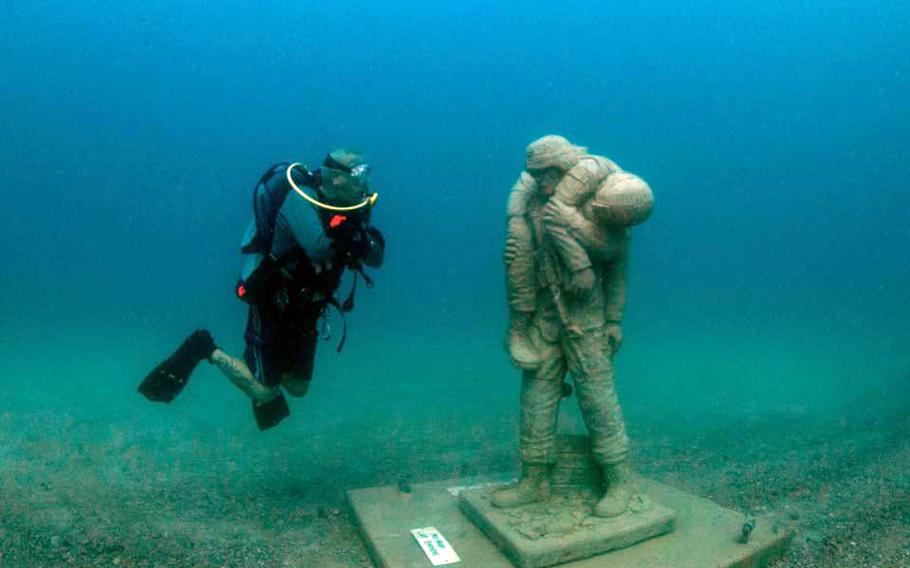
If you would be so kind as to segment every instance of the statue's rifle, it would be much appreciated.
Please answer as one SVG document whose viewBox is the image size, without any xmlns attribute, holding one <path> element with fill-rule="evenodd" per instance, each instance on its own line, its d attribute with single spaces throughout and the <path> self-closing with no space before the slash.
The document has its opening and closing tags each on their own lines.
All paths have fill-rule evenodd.
<svg viewBox="0 0 910 568">
<path fill-rule="evenodd" d="M 581 328 L 571 320 L 566 307 L 555 265 L 556 260 L 553 256 L 551 247 L 547 246 L 544 250 L 541 260 L 543 265 L 544 276 L 553 298 L 560 321 L 567 333 L 576 337 L 583 335 Z"/>
</svg>

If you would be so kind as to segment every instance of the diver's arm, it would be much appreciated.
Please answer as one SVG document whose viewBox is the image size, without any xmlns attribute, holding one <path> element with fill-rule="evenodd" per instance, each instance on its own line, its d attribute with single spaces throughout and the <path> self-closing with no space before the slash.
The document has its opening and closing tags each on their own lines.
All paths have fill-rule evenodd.
<svg viewBox="0 0 910 568">
<path fill-rule="evenodd" d="M 331 240 L 331 245 L 340 262 L 351 268 L 357 268 L 364 265 L 373 268 L 381 267 L 384 259 L 385 239 L 381 232 L 374 227 L 364 228 L 359 228 L 346 235 L 337 237 Z"/>
</svg>

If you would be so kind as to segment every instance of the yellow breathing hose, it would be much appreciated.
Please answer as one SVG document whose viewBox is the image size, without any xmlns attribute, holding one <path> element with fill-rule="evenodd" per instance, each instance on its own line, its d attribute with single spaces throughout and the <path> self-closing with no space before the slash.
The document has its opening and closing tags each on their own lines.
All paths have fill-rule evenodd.
<svg viewBox="0 0 910 568">
<path fill-rule="evenodd" d="M 321 202 L 309 195 L 296 185 L 292 178 L 292 170 L 296 167 L 302 165 L 299 163 L 293 163 L 286 169 L 286 176 L 288 181 L 291 186 L 299 195 L 312 204 L 323 209 L 339 212 L 344 212 L 357 210 L 367 206 L 373 206 L 378 198 L 378 193 L 374 193 L 369 196 L 362 202 L 358 204 L 350 206 L 335 206 Z"/>
</svg>

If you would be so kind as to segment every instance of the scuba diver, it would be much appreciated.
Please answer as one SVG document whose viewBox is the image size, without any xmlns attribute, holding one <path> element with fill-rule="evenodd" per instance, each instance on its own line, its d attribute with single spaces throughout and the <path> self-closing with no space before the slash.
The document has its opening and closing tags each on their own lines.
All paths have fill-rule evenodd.
<svg viewBox="0 0 910 568">
<path fill-rule="evenodd" d="M 383 262 L 385 243 L 381 232 L 370 224 L 370 215 L 378 195 L 368 191 L 370 168 L 358 151 L 339 148 L 326 155 L 321 168 L 311 172 L 299 163 L 275 165 L 263 174 L 253 191 L 253 218 L 240 247 L 246 259 L 234 294 L 249 306 L 243 360 L 233 357 L 219 348 L 208 330 L 201 329 L 191 333 L 171 356 L 152 370 L 137 388 L 149 400 L 168 403 L 182 391 L 196 365 L 207 359 L 251 399 L 256 422 L 261 431 L 273 427 L 291 414 L 281 387 L 293 397 L 305 396 L 312 378 L 320 319 L 327 330 L 328 307 L 335 307 L 342 317 L 353 308 L 358 276 L 371 288 L 373 282 L 364 272 L 364 266 L 378 268 Z M 333 297 L 347 268 L 354 273 L 352 287 L 347 299 L 340 303 Z M 346 323 L 337 349 L 340 353 L 346 334 Z"/>
</svg>

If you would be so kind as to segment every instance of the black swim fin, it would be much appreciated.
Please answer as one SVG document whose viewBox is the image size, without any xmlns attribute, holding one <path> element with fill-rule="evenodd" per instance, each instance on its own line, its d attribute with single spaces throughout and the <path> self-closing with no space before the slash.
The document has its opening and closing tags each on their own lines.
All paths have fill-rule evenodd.
<svg viewBox="0 0 910 568">
<path fill-rule="evenodd" d="M 279 392 L 277 396 L 265 403 L 253 402 L 253 411 L 258 426 L 261 431 L 274 427 L 290 415 L 289 406 L 283 394 Z"/>
<path fill-rule="evenodd" d="M 216 348 L 215 344 L 211 335 L 208 330 L 197 330 L 187 337 L 174 353 L 150 372 L 138 387 L 138 391 L 151 401 L 155 401 L 169 403 L 179 394 L 187 383 L 193 370 L 202 360 L 210 357 Z"/>
</svg>

